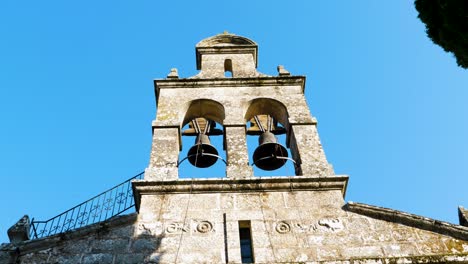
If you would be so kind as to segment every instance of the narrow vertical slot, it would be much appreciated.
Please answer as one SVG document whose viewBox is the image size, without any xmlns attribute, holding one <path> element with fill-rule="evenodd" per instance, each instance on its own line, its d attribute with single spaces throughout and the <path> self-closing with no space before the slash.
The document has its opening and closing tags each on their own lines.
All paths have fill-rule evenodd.
<svg viewBox="0 0 468 264">
<path fill-rule="evenodd" d="M 226 59 L 224 63 L 224 67 L 225 77 L 228 78 L 233 77 L 232 60 L 230 59 Z"/>
<path fill-rule="evenodd" d="M 229 263 L 228 245 L 227 227 L 227 220 L 226 213 L 223 213 L 223 221 L 224 237 L 225 255 L 225 263 Z"/>
<path fill-rule="evenodd" d="M 240 241 L 241 257 L 242 263 L 254 263 L 253 249 L 252 242 L 251 228 L 250 221 L 239 221 L 239 231 Z"/>
</svg>

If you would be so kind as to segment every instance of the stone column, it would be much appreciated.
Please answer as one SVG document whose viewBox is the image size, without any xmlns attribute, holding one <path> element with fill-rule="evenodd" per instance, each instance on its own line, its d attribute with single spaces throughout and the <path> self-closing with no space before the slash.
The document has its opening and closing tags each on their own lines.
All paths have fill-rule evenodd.
<svg viewBox="0 0 468 264">
<path fill-rule="evenodd" d="M 247 148 L 246 137 L 245 124 L 240 126 L 225 126 L 225 133 L 226 155 L 227 159 L 226 174 L 227 178 L 233 179 L 236 178 L 248 178 L 253 177 L 253 170 L 249 163 L 249 158 Z"/>
<path fill-rule="evenodd" d="M 459 221 L 460 225 L 468 227 L 468 209 L 465 209 L 463 206 L 459 206 L 458 211 L 459 217 Z"/>
<path fill-rule="evenodd" d="M 7 230 L 7 233 L 11 243 L 16 244 L 30 239 L 30 223 L 29 216 L 25 215 L 15 224 Z"/>
<path fill-rule="evenodd" d="M 178 162 L 180 146 L 179 127 L 153 127 L 153 135 L 150 162 L 148 167 L 145 171 L 145 180 L 178 180 Z"/>
<path fill-rule="evenodd" d="M 290 147 L 293 158 L 296 162 L 295 169 L 296 167 L 296 175 L 311 176 L 318 176 L 323 177 L 330 176 L 334 174 L 332 167 L 327 161 L 318 134 L 317 129 L 315 124 L 292 124 L 290 134 Z"/>
</svg>

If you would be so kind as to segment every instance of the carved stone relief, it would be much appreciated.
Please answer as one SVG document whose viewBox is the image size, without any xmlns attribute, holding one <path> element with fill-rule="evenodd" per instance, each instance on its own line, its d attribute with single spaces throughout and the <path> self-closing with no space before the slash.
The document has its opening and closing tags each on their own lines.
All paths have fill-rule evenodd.
<svg viewBox="0 0 468 264">
<path fill-rule="evenodd" d="M 340 219 L 334 218 L 335 219 L 324 218 L 326 219 L 321 219 L 317 221 L 310 222 L 288 221 L 279 221 L 274 224 L 274 228 L 277 232 L 281 234 L 285 234 L 291 232 L 291 231 L 299 233 L 325 232 L 338 232 L 344 229 L 343 223 Z"/>
<path fill-rule="evenodd" d="M 342 222 L 338 219 L 320 219 L 318 222 L 319 225 L 323 227 L 325 227 L 331 230 L 331 231 L 335 231 L 342 230 L 344 227 Z"/>
<path fill-rule="evenodd" d="M 211 222 L 207 221 L 201 221 L 197 224 L 196 229 L 197 231 L 201 233 L 207 233 L 213 230 L 213 226 Z"/>
<path fill-rule="evenodd" d="M 165 229 L 166 233 L 171 234 L 176 234 L 189 231 L 189 227 L 183 223 L 179 222 L 173 222 L 169 224 L 168 224 Z"/>
<path fill-rule="evenodd" d="M 290 232 L 291 229 L 290 224 L 284 221 L 283 221 L 276 223 L 276 227 L 275 229 L 277 232 L 282 234 Z"/>
<path fill-rule="evenodd" d="M 202 220 L 190 219 L 185 224 L 181 222 L 169 222 L 169 223 L 165 225 L 165 233 L 168 234 L 178 234 L 190 232 L 191 233 L 205 233 L 214 232 L 214 226 L 212 222 L 206 220 Z"/>
</svg>

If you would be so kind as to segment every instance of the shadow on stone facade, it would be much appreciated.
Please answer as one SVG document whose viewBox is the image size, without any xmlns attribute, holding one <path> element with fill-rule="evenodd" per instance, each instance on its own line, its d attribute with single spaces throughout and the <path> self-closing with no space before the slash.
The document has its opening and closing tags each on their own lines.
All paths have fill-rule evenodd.
<svg viewBox="0 0 468 264">
<path fill-rule="evenodd" d="M 134 224 L 134 232 L 129 251 L 129 254 L 124 254 L 121 256 L 116 255 L 114 263 L 160 263 L 163 256 L 166 250 L 161 250 L 161 243 L 165 236 L 162 230 L 158 234 L 154 234 L 155 229 L 147 229 L 144 225 L 140 224 Z"/>
</svg>

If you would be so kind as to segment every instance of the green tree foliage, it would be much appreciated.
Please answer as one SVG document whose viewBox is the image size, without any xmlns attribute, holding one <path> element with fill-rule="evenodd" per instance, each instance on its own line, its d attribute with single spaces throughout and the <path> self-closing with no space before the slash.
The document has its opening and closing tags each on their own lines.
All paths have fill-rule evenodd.
<svg viewBox="0 0 468 264">
<path fill-rule="evenodd" d="M 468 0 L 415 0 L 415 6 L 419 14 L 421 21 L 426 24 L 426 30 L 429 37 L 435 43 L 443 48 L 447 52 L 453 52 L 459 66 L 468 69 Z"/>
</svg>

